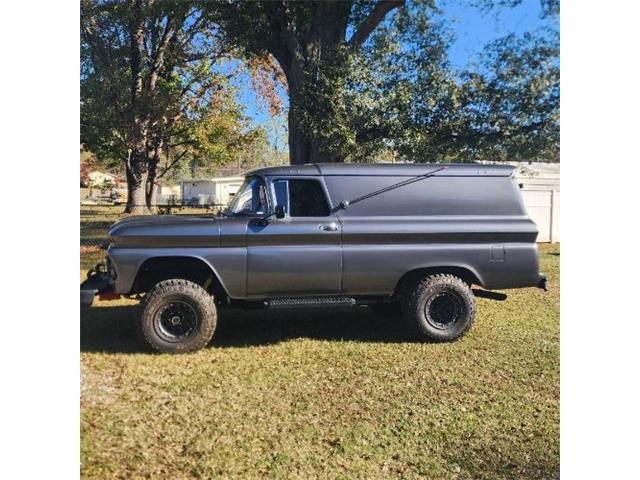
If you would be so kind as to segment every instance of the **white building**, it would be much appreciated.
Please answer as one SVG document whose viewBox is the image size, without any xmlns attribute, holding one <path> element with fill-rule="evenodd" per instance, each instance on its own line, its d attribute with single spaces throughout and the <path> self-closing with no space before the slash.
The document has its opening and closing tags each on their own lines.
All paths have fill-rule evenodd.
<svg viewBox="0 0 640 480">
<path fill-rule="evenodd" d="M 530 190 L 547 190 L 552 189 L 560 192 L 560 163 L 527 163 L 523 162 L 519 163 L 513 162 L 511 164 L 516 167 L 516 177 L 519 183 L 523 184 L 523 189 Z"/>
<path fill-rule="evenodd" d="M 183 205 L 218 205 L 220 206 L 227 205 L 232 197 L 238 190 L 244 181 L 244 177 L 221 177 L 210 179 L 197 179 L 185 180 L 181 182 L 181 196 Z"/>
<path fill-rule="evenodd" d="M 215 203 L 219 205 L 227 205 L 232 198 L 238 191 L 244 181 L 244 177 L 221 177 L 212 179 L 215 185 L 215 194 L 214 192 Z"/>
<path fill-rule="evenodd" d="M 535 222 L 539 229 L 538 242 L 560 242 L 560 163 L 511 163 L 517 167 L 516 178 L 521 187 L 523 198 L 528 214 Z"/>
<path fill-rule="evenodd" d="M 87 183 L 89 187 L 99 188 L 106 184 L 115 185 L 116 181 L 116 176 L 111 174 L 98 171 L 91 171 L 87 176 Z"/>
<path fill-rule="evenodd" d="M 158 205 L 174 205 L 180 203 L 181 193 L 181 186 L 167 186 L 163 185 L 158 187 L 157 200 Z"/>
</svg>

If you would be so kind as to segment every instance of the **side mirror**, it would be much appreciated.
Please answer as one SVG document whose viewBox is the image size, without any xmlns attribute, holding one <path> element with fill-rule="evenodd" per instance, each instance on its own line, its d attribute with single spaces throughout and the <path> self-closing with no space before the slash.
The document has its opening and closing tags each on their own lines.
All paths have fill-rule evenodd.
<svg viewBox="0 0 640 480">
<path fill-rule="evenodd" d="M 284 208 L 282 205 L 276 205 L 275 208 L 275 217 L 279 219 L 281 219 L 285 217 L 285 213 Z"/>
</svg>

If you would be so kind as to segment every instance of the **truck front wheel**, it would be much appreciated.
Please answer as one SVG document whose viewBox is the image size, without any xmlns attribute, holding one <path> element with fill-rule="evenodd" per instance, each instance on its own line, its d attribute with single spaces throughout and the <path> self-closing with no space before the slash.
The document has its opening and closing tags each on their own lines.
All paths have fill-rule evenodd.
<svg viewBox="0 0 640 480">
<path fill-rule="evenodd" d="M 470 287 L 461 279 L 451 274 L 437 274 L 426 277 L 418 282 L 414 289 L 403 297 L 403 312 L 411 327 L 420 339 L 442 342 L 455 340 L 465 334 L 471 327 L 474 321 L 475 313 L 475 299 Z"/>
<path fill-rule="evenodd" d="M 213 297 L 199 285 L 183 279 L 170 279 L 158 283 L 145 295 L 141 305 L 140 330 L 143 338 L 153 349 L 167 353 L 176 353 L 191 352 L 206 346 L 213 337 L 216 327 L 217 313 Z"/>
</svg>

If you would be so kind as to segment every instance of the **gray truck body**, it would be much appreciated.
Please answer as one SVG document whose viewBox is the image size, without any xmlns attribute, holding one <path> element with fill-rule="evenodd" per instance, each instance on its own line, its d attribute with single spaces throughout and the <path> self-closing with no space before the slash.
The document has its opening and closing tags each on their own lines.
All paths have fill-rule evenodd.
<svg viewBox="0 0 640 480">
<path fill-rule="evenodd" d="M 443 166 L 439 164 L 387 165 L 318 164 L 295 167 L 271 167 L 250 172 L 247 177 L 260 179 L 266 190 L 267 214 L 273 212 L 276 204 L 275 182 L 284 179 L 307 179 L 319 182 L 329 208 L 326 215 L 264 219 L 264 214 L 249 216 L 159 216 L 133 217 L 114 224 L 109 231 L 112 242 L 108 251 L 109 265 L 108 280 L 110 290 L 121 295 L 140 293 L 140 278 L 149 262 L 169 261 L 178 266 L 181 259 L 190 259 L 190 266 L 195 261 L 210 271 L 215 285 L 230 300 L 257 300 L 316 296 L 391 297 L 404 277 L 414 272 L 429 271 L 453 272 L 486 289 L 501 289 L 544 286 L 544 276 L 539 273 L 536 240 L 538 229 L 527 214 L 511 166 L 464 164 Z M 346 206 L 353 199 L 431 172 L 431 176 Z M 94 293 L 106 288 L 102 284 Z"/>
</svg>

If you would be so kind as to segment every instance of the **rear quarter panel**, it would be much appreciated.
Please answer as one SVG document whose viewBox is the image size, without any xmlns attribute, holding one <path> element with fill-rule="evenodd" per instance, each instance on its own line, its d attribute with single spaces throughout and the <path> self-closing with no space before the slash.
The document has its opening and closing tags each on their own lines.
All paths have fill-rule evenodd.
<svg viewBox="0 0 640 480">
<path fill-rule="evenodd" d="M 476 276 L 481 286 L 491 289 L 516 288 L 538 285 L 537 227 L 527 215 L 517 186 L 512 177 L 433 177 L 376 196 L 337 212 L 342 223 L 343 267 L 343 293 L 353 295 L 390 295 L 403 275 L 416 269 L 440 267 L 456 267 L 468 269 Z M 386 187 L 403 179 L 396 177 L 329 177 L 325 178 L 334 204 Z"/>
<path fill-rule="evenodd" d="M 535 286 L 538 278 L 537 246 L 530 240 L 535 238 L 536 226 L 527 218 L 498 219 L 492 218 L 472 219 L 423 217 L 419 219 L 392 218 L 350 217 L 343 220 L 343 292 L 354 295 L 387 295 L 392 293 L 401 277 L 408 272 L 417 269 L 439 267 L 458 267 L 468 269 L 476 276 L 483 287 L 493 289 Z"/>
</svg>

